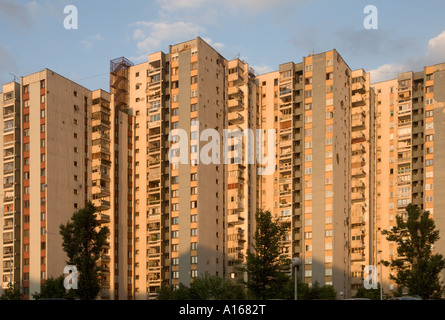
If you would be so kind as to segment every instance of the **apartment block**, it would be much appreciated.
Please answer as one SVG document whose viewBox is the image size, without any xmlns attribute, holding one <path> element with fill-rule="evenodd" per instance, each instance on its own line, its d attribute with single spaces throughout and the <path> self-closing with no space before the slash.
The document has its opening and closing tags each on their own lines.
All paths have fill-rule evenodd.
<svg viewBox="0 0 445 320">
<path fill-rule="evenodd" d="M 365 233 L 372 229 L 374 187 L 371 171 L 374 154 L 373 150 L 374 128 L 373 117 L 374 94 L 370 88 L 369 75 L 362 70 L 351 71 L 336 50 L 304 57 L 302 63 L 296 64 L 292 62 L 280 65 L 278 71 L 258 76 L 261 104 L 261 127 L 277 129 L 277 169 L 274 175 L 260 178 L 260 203 L 263 208 L 271 210 L 276 218 L 291 222 L 291 228 L 283 241 L 284 251 L 291 257 L 300 257 L 303 262 L 298 275 L 307 283 L 331 284 L 346 297 L 354 293 L 354 286 L 363 282 L 361 273 L 372 257 L 372 238 L 365 238 Z"/>
<path fill-rule="evenodd" d="M 2 144 L 2 156 L 3 168 L 0 174 L 3 181 L 0 192 L 2 195 L 3 208 L 0 221 L 2 254 L 2 267 L 0 270 L 2 277 L 1 287 L 5 288 L 10 284 L 15 285 L 20 283 L 20 268 L 21 250 L 21 225 L 22 225 L 20 196 L 21 186 L 20 170 L 21 164 L 20 121 L 21 117 L 20 98 L 21 93 L 19 83 L 12 82 L 7 84 L 3 85 L 3 93 L 0 94 L 0 99 L 2 106 L 2 114 L 3 118 L 0 125 L 0 129 L 3 135 Z"/>
<path fill-rule="evenodd" d="M 89 90 L 49 70 L 45 70 L 22 78 L 20 85 L 21 90 L 20 145 L 22 149 L 20 167 L 19 166 L 22 187 L 19 194 L 22 216 L 21 240 L 20 279 L 26 298 L 30 298 L 33 293 L 40 291 L 41 284 L 49 277 L 56 277 L 62 274 L 65 266 L 65 254 L 62 247 L 62 239 L 59 233 L 59 226 L 66 223 L 74 211 L 82 207 L 91 196 L 91 185 L 90 181 L 91 163 L 87 161 L 91 156 L 90 146 L 91 122 L 89 115 L 91 108 L 91 94 Z"/>
<path fill-rule="evenodd" d="M 136 65 L 124 57 L 110 61 L 110 90 L 89 90 L 47 69 L 4 85 L 0 94 L 3 117 L 0 128 L 3 133 L 1 199 L 4 209 L 0 219 L 2 254 L 2 288 L 11 283 L 23 289 L 28 300 L 49 277 L 61 276 L 66 263 L 59 227 L 90 200 L 96 205 L 98 221 L 111 230 L 99 262 L 103 270 L 100 299 L 155 299 L 163 286 L 189 285 L 195 278 L 207 273 L 235 280 L 248 277 L 238 270 L 245 262 L 255 231 L 255 213 L 258 209 L 269 210 L 274 217 L 291 224 L 282 241 L 284 254 L 301 259 L 298 275 L 307 284 L 333 285 L 340 298 L 352 298 L 363 284 L 366 266 L 375 265 L 380 276 L 379 260 L 395 258 L 398 249 L 380 234 L 393 226 L 410 202 L 431 212 L 440 231 L 445 221 L 436 208 L 442 207 L 445 159 L 441 140 L 445 105 L 445 63 L 426 67 L 422 71 L 400 73 L 396 79 L 372 84 L 370 74 L 362 69 L 352 70 L 336 50 L 303 57 L 301 62 L 281 63 L 275 71 L 258 76 L 245 60 L 225 58 L 198 36 L 192 40 L 169 46 L 168 52 L 148 53 L 148 61 Z M 259 175 L 265 164 L 249 158 L 248 150 L 257 155 L 276 153 L 276 166 L 271 174 Z M 392 271 L 383 266 L 383 291 L 391 296 L 397 288 L 389 278 Z M 435 251 L 445 254 L 445 237 L 435 245 Z M 264 140 L 259 143 L 256 129 L 264 132 Z M 277 134 L 272 138 L 265 133 L 270 128 Z"/>
<path fill-rule="evenodd" d="M 370 86 L 370 74 L 366 72 L 362 69 L 352 71 L 351 78 L 351 198 L 351 202 L 349 222 L 350 230 L 350 262 L 351 284 L 351 296 L 355 296 L 357 289 L 363 286 L 363 282 L 364 276 L 363 272 L 366 267 L 373 264 L 374 259 L 374 237 L 373 233 L 375 222 L 375 185 L 373 172 L 375 172 L 375 125 L 374 121 L 375 107 L 375 95 L 374 91 Z"/>
<path fill-rule="evenodd" d="M 443 175 L 441 168 L 443 159 L 441 141 L 434 138 L 442 136 L 443 125 L 444 95 L 443 97 L 445 63 L 432 66 L 425 67 L 423 71 L 402 73 L 395 79 L 379 83 L 373 85 L 378 96 L 377 109 L 377 137 L 376 141 L 377 161 L 376 181 L 377 195 L 376 253 L 378 259 L 389 260 L 397 257 L 397 249 L 393 243 L 389 243 L 381 234 L 381 230 L 387 230 L 396 224 L 396 216 L 406 214 L 406 206 L 411 203 L 423 210 L 428 210 L 435 221 L 437 227 L 440 231 L 445 222 L 435 210 L 441 207 Z M 389 279 L 389 275 L 392 271 L 383 266 L 383 291 L 391 296 L 398 287 Z M 445 249 L 441 238 L 435 246 L 435 251 L 444 255 Z"/>
</svg>

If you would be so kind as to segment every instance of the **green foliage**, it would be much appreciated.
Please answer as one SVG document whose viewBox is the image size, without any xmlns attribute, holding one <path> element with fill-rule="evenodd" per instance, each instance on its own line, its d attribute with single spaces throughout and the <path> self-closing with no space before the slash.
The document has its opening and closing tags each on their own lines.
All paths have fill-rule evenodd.
<svg viewBox="0 0 445 320">
<path fill-rule="evenodd" d="M 64 299 L 75 299 L 75 289 L 66 290 L 64 286 L 64 281 L 65 277 L 62 275 L 56 278 L 51 277 L 46 280 L 43 286 L 41 286 L 40 293 L 35 292 L 37 293 L 31 294 L 35 300 L 44 299 L 53 299 L 57 298 Z"/>
<path fill-rule="evenodd" d="M 96 209 L 92 203 L 88 202 L 85 208 L 83 208 L 74 213 L 69 223 L 60 226 L 60 233 L 63 238 L 63 248 L 68 257 L 67 264 L 76 266 L 79 275 L 78 280 L 78 288 L 75 292 L 78 298 L 88 300 L 94 300 L 100 292 L 100 285 L 101 268 L 97 266 L 97 262 L 100 258 L 103 246 L 106 242 L 109 231 L 108 227 L 100 227 L 100 223 L 96 218 Z"/>
<path fill-rule="evenodd" d="M 224 279 L 220 277 L 206 273 L 206 274 L 193 280 L 189 288 L 181 283 L 177 289 L 174 289 L 168 286 L 162 288 L 158 297 L 159 300 L 236 300 L 245 299 L 244 289 L 230 280 Z"/>
<path fill-rule="evenodd" d="M 0 297 L 0 300 L 23 300 L 24 295 L 19 288 L 14 288 L 11 283 L 9 283 L 7 289 L 5 289 L 3 293 Z"/>
<path fill-rule="evenodd" d="M 435 229 L 435 225 L 434 220 L 430 218 L 428 211 L 420 212 L 422 210 L 411 204 L 406 209 L 407 213 L 405 217 L 401 215 L 397 216 L 397 225 L 391 231 L 385 230 L 381 234 L 387 235 L 386 240 L 395 242 L 398 246 L 397 252 L 399 257 L 390 261 L 383 261 L 384 265 L 389 266 L 397 271 L 397 275 L 390 277 L 401 287 L 408 288 L 410 295 L 417 295 L 424 299 L 440 299 L 444 289 L 439 274 L 445 267 L 445 260 L 442 254 L 433 254 L 433 245 L 439 238 L 439 231 Z"/>
<path fill-rule="evenodd" d="M 254 237 L 253 251 L 247 249 L 247 262 L 243 269 L 248 275 L 247 286 L 249 294 L 256 299 L 279 299 L 280 295 L 284 294 L 284 289 L 290 278 L 286 275 L 290 271 L 291 261 L 287 256 L 282 253 L 282 249 L 281 240 L 289 228 L 289 223 L 284 223 L 277 220 L 273 221 L 270 211 L 265 211 L 259 210 L 256 214 L 256 220 L 257 226 Z"/>
<path fill-rule="evenodd" d="M 380 300 L 380 284 L 378 284 L 378 288 L 376 289 L 367 289 L 363 286 L 358 288 L 357 293 L 355 296 L 355 298 L 366 298 L 372 300 Z"/>
</svg>

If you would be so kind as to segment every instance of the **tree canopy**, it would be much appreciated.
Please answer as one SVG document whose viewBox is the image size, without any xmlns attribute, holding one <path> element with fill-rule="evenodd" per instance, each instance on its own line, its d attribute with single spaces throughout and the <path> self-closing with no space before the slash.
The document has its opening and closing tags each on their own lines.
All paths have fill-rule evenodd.
<svg viewBox="0 0 445 320">
<path fill-rule="evenodd" d="M 388 266 L 397 271 L 397 275 L 389 275 L 399 287 L 409 289 L 409 295 L 417 295 L 424 299 L 441 299 L 443 291 L 443 284 L 440 280 L 440 273 L 445 267 L 445 258 L 440 254 L 434 253 L 434 243 L 440 238 L 433 219 L 429 215 L 429 211 L 423 211 L 411 204 L 406 207 L 406 214 L 398 215 L 396 219 L 397 225 L 390 230 L 385 230 L 381 233 L 387 236 L 386 239 L 397 244 L 397 258 L 390 261 L 383 261 L 384 265 Z"/>
</svg>

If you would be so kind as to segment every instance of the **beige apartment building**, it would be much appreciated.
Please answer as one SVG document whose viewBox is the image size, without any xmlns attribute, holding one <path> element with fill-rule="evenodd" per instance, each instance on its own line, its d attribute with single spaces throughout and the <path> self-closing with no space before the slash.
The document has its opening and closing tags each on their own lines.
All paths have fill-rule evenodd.
<svg viewBox="0 0 445 320">
<path fill-rule="evenodd" d="M 377 203 L 375 235 L 376 239 L 376 261 L 385 260 L 390 260 L 397 257 L 397 249 L 394 243 L 389 243 L 381 234 L 381 230 L 387 230 L 396 224 L 396 216 L 406 214 L 405 208 L 410 203 L 430 212 L 439 231 L 443 229 L 445 221 L 437 211 L 442 207 L 442 185 L 444 181 L 443 158 L 441 141 L 444 119 L 444 91 L 445 63 L 426 67 L 423 71 L 400 73 L 396 79 L 373 84 L 378 98 L 376 109 L 377 138 L 376 143 L 377 160 L 376 181 Z M 389 279 L 389 274 L 393 271 L 383 266 L 383 292 L 391 296 L 398 287 Z M 435 252 L 445 254 L 444 241 L 442 237 L 435 246 Z"/>
<path fill-rule="evenodd" d="M 299 275 L 307 283 L 332 284 L 343 297 L 350 296 L 352 287 L 357 281 L 351 283 L 353 269 L 359 272 L 356 276 L 360 279 L 362 270 L 370 256 L 371 242 L 364 246 L 365 219 L 369 230 L 372 211 L 372 185 L 369 170 L 372 164 L 372 148 L 370 144 L 373 137 L 372 122 L 372 92 L 369 87 L 369 75 L 362 70 L 351 71 L 336 50 L 304 57 L 302 64 L 289 63 L 280 65 L 278 71 L 258 76 L 258 82 L 260 86 L 262 127 L 277 129 L 277 170 L 274 176 L 261 177 L 261 206 L 272 211 L 276 217 L 291 222 L 291 229 L 283 242 L 286 253 L 291 257 L 300 257 L 303 263 Z"/>
<path fill-rule="evenodd" d="M 244 260 L 249 243 L 248 235 L 254 226 L 252 215 L 255 211 L 256 176 L 254 166 L 248 166 L 245 158 L 241 157 L 240 163 L 233 163 L 233 159 L 240 155 L 238 150 L 232 149 L 227 154 L 231 164 L 223 162 L 223 129 L 241 130 L 256 126 L 256 89 L 251 68 L 238 59 L 229 62 L 199 37 L 193 40 L 171 46 L 168 53 L 159 52 L 148 55 L 148 62 L 128 67 L 128 112 L 135 117 L 135 154 L 134 289 L 136 299 L 151 299 L 156 297 L 161 287 L 167 285 L 176 286 L 180 283 L 188 285 L 192 279 L 206 273 L 234 278 L 238 277 L 237 268 Z M 212 156 L 219 161 L 208 164 L 201 161 L 200 152 L 209 138 L 201 138 L 202 132 L 213 128 L 220 138 L 218 152 Z M 189 149 L 182 155 L 178 142 L 186 142 Z"/>
<path fill-rule="evenodd" d="M 4 209 L 2 220 L 2 287 L 6 288 L 10 282 L 23 290 L 26 299 L 32 299 L 32 294 L 38 292 L 46 279 L 62 275 L 66 262 L 66 256 L 62 248 L 62 239 L 59 233 L 59 226 L 66 223 L 75 211 L 83 207 L 88 200 L 93 200 L 98 210 L 98 219 L 109 226 L 111 231 L 109 244 L 104 248 L 101 263 L 104 269 L 102 298 L 119 297 L 131 298 L 131 289 L 123 288 L 122 284 L 128 281 L 126 259 L 132 248 L 125 246 L 125 250 L 117 250 L 128 238 L 126 224 L 132 221 L 127 214 L 117 215 L 120 203 L 122 212 L 131 211 L 133 199 L 125 193 L 121 194 L 129 203 L 119 198 L 119 190 L 124 186 L 126 192 L 131 189 L 132 178 L 132 143 L 133 119 L 121 111 L 114 111 L 110 94 L 100 90 L 92 92 L 50 70 L 46 69 L 22 78 L 20 83 L 11 83 L 3 86 L 2 102 L 3 116 L 2 126 L 3 134 L 3 171 L 2 200 Z M 117 151 L 122 150 L 121 159 L 111 157 L 118 145 L 119 137 L 121 141 Z M 118 183 L 120 174 L 123 184 Z M 121 292 L 116 291 L 121 284 Z M 116 188 L 111 187 L 116 181 Z M 119 217 L 126 218 L 119 222 Z M 118 253 L 121 257 L 119 264 Z M 120 227 L 110 228 L 115 225 Z"/>
<path fill-rule="evenodd" d="M 381 232 L 395 225 L 395 218 L 411 202 L 431 212 L 440 231 L 445 222 L 435 210 L 442 205 L 441 186 L 445 179 L 441 140 L 443 122 L 445 63 L 427 67 L 422 71 L 401 73 L 397 79 L 371 84 L 370 74 L 362 69 L 352 70 L 336 50 L 305 56 L 300 63 L 281 63 L 276 71 L 259 75 L 243 60 L 225 58 L 199 37 L 170 46 L 167 53 L 157 52 L 147 55 L 149 61 L 135 65 L 123 56 L 110 62 L 110 91 L 91 91 L 47 69 L 4 85 L 0 98 L 3 110 L 2 191 L 3 210 L 0 220 L 2 253 L 2 288 L 11 283 L 23 289 L 28 300 L 49 277 L 61 276 L 66 263 L 58 228 L 89 200 L 95 204 L 99 221 L 111 231 L 99 263 L 103 269 L 101 299 L 155 299 L 163 286 L 189 285 L 195 278 L 207 273 L 235 280 L 248 277 L 239 271 L 252 244 L 257 209 L 270 210 L 275 218 L 290 222 L 290 229 L 282 241 L 284 254 L 301 259 L 298 275 L 307 284 L 333 285 L 340 299 L 352 297 L 363 284 L 366 266 L 375 265 L 380 273 L 379 261 L 395 257 L 397 248 L 382 237 Z M 276 167 L 271 174 L 260 175 L 259 170 L 266 165 L 248 158 L 248 150 L 264 155 L 276 152 Z M 264 135 L 265 140 L 250 149 L 248 131 L 257 139 L 256 130 L 275 130 L 275 138 Z M 384 294 L 392 295 L 397 288 L 389 279 L 390 270 L 384 266 L 382 275 Z M 441 239 L 434 249 L 445 254 L 445 240 Z"/>
</svg>

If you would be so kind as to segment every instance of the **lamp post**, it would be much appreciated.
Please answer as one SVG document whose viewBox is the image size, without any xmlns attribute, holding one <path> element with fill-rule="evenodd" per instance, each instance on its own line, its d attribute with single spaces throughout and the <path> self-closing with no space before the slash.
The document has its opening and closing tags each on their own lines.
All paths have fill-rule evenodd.
<svg viewBox="0 0 445 320">
<path fill-rule="evenodd" d="M 378 252 L 380 255 L 380 300 L 383 300 L 383 291 L 382 274 L 382 252 L 380 249 Z"/>
<path fill-rule="evenodd" d="M 292 260 L 292 265 L 295 270 L 295 300 L 298 300 L 297 293 L 298 278 L 297 273 L 298 266 L 299 266 L 301 262 L 300 258 L 296 257 L 295 256 Z"/>
</svg>

